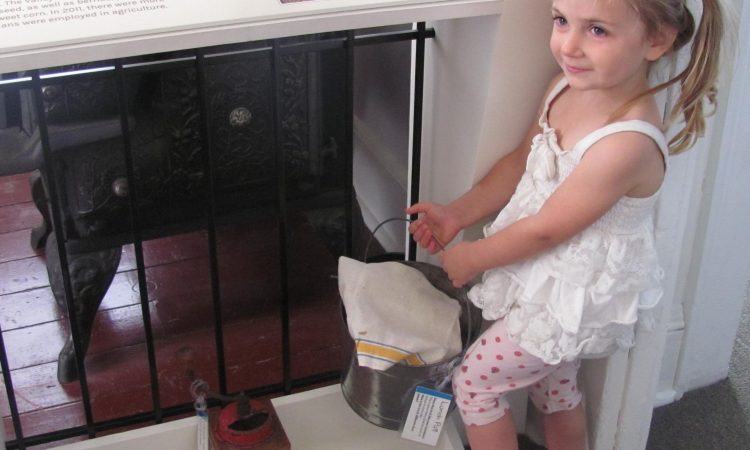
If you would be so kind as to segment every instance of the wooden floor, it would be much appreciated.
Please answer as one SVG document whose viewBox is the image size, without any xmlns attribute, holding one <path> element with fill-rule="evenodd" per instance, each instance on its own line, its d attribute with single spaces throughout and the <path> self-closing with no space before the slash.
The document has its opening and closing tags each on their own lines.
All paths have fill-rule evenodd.
<svg viewBox="0 0 750 450">
<path fill-rule="evenodd" d="M 57 356 L 67 334 L 67 322 L 55 302 L 48 281 L 43 252 L 35 252 L 29 245 L 30 229 L 41 220 L 30 198 L 27 174 L 0 178 L 0 320 L 25 437 L 85 424 L 78 383 L 59 384 L 56 378 Z M 189 387 L 193 377 L 203 378 L 214 388 L 218 387 L 206 232 L 195 232 L 146 242 L 143 247 L 156 352 L 161 407 L 191 402 Z M 228 389 L 229 393 L 282 382 L 281 327 L 279 308 L 278 247 L 274 221 L 270 219 L 219 227 L 217 233 Z M 94 421 L 101 421 L 148 411 L 153 408 L 133 246 L 126 246 L 118 272 L 97 314 L 86 364 Z M 344 361 L 345 331 L 341 321 L 336 280 L 336 259 L 328 252 L 304 218 L 298 216 L 291 221 L 293 253 L 289 260 L 291 315 L 292 377 L 297 378 L 339 369 Z M 0 411 L 4 417 L 6 440 L 15 439 L 4 386 L 0 395 Z"/>
</svg>

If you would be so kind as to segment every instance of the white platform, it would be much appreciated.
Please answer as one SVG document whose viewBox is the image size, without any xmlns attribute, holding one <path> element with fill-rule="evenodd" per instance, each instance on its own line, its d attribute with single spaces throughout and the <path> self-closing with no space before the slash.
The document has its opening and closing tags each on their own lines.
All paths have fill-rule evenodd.
<svg viewBox="0 0 750 450">
<path fill-rule="evenodd" d="M 342 387 L 338 384 L 297 394 L 276 398 L 272 402 L 293 450 L 380 450 L 387 449 L 410 450 L 424 450 L 432 448 L 439 450 L 460 450 L 464 448 L 454 420 L 448 420 L 437 445 L 433 447 L 402 439 L 397 432 L 378 427 L 364 420 L 351 410 L 340 391 Z M 59 450 L 184 450 L 197 449 L 198 418 L 192 417 L 179 420 L 58 447 Z"/>
<path fill-rule="evenodd" d="M 361 418 L 350 408 L 341 392 L 341 385 L 335 385 L 270 400 L 280 418 L 293 449 L 310 450 L 381 450 L 386 449 L 413 450 L 423 450 L 431 448 L 443 450 L 463 450 L 463 445 L 453 420 L 448 420 L 435 447 L 402 439 L 397 432 L 378 427 Z"/>
<path fill-rule="evenodd" d="M 387 449 L 410 450 L 424 450 L 432 448 L 443 450 L 460 450 L 464 448 L 453 420 L 447 420 L 441 436 L 436 446 L 432 447 L 400 438 L 399 433 L 376 426 L 364 420 L 351 410 L 341 392 L 341 385 L 330 386 L 284 397 L 273 399 L 272 403 L 282 423 L 293 449 L 312 450 L 380 450 Z"/>
<path fill-rule="evenodd" d="M 89 450 L 93 449 L 102 450 L 186 450 L 197 449 L 198 417 L 188 418 L 162 424 L 150 426 L 130 431 L 111 435 L 62 446 L 55 448 L 61 450 Z"/>
</svg>

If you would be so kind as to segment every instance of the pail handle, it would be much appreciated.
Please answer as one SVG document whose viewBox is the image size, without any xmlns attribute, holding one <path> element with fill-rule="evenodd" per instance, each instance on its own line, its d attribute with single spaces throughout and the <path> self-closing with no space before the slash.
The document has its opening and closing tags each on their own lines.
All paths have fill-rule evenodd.
<svg viewBox="0 0 750 450">
<path fill-rule="evenodd" d="M 377 231 L 384 225 L 390 222 L 397 221 L 401 221 L 409 223 L 414 220 L 406 218 L 400 217 L 392 217 L 382 221 L 375 227 L 371 233 L 365 248 L 363 260 L 367 262 L 369 255 L 369 250 L 373 239 Z M 436 244 L 437 243 L 441 250 L 446 250 L 442 243 L 435 239 Z"/>
</svg>

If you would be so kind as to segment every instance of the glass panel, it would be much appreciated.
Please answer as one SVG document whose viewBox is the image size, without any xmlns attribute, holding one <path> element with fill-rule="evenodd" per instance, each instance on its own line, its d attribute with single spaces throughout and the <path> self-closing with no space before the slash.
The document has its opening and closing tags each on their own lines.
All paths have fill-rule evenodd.
<svg viewBox="0 0 750 450">
<path fill-rule="evenodd" d="M 355 48 L 354 87 L 354 184 L 367 229 L 372 230 L 381 222 L 389 218 L 403 217 L 408 197 L 409 139 L 412 41 L 363 46 Z M 406 223 L 397 221 L 385 225 L 378 231 L 367 256 L 374 257 L 385 251 L 392 253 L 404 253 Z M 410 30 L 410 24 L 376 29 L 362 30 L 363 34 Z"/>
<path fill-rule="evenodd" d="M 349 222 L 345 208 L 349 191 L 347 184 L 350 171 L 351 146 L 347 142 L 346 93 L 346 54 L 344 49 L 283 56 L 279 74 L 281 86 L 296 86 L 296 90 L 284 89 L 281 103 L 282 146 L 286 156 L 289 248 L 288 260 L 291 346 L 291 374 L 293 379 L 317 375 L 341 369 L 344 361 L 345 341 L 336 276 L 338 257 L 345 254 Z"/>
<path fill-rule="evenodd" d="M 230 393 L 282 383 L 282 361 L 280 309 L 281 302 L 278 221 L 274 215 L 263 214 L 221 226 L 217 231 L 223 317 L 227 383 L 227 389 Z"/>
<path fill-rule="evenodd" d="M 185 232 L 143 242 L 143 250 L 146 273 L 150 317 L 152 325 L 161 407 L 165 408 L 191 402 L 190 386 L 194 378 L 200 378 L 214 386 L 218 385 L 215 342 L 213 329 L 214 319 L 210 283 L 209 254 L 205 231 Z M 144 400 L 150 408 L 151 402 L 150 383 L 144 336 L 139 336 L 137 350 L 139 354 L 128 367 L 131 371 L 136 368 L 143 378 L 140 383 L 134 383 L 132 395 Z M 134 305 L 139 308 L 121 312 L 124 317 L 132 315 L 133 332 L 143 328 L 136 318 L 140 318 L 140 305 Z M 125 265 L 135 268 L 132 246 L 127 246 L 123 255 Z M 133 290 L 138 288 L 137 273 L 133 270 L 127 273 Z M 120 408 L 117 412 L 121 414 L 123 399 L 115 403 Z"/>
<path fill-rule="evenodd" d="M 216 191 L 217 233 L 226 366 L 227 388 L 229 393 L 282 383 L 281 323 L 280 318 L 281 292 L 279 234 L 277 212 L 278 177 L 276 152 L 274 148 L 273 97 L 270 51 L 241 54 L 218 63 L 212 62 L 206 66 L 206 84 L 209 125 Z"/>
<path fill-rule="evenodd" d="M 349 229 L 354 231 L 354 256 L 360 259 L 371 228 L 384 219 L 402 215 L 406 194 L 408 139 L 410 42 L 357 48 L 355 82 L 355 149 L 348 141 L 345 49 L 283 55 L 276 75 L 265 43 L 214 48 L 206 61 L 206 100 L 215 179 L 217 254 L 228 392 L 235 392 L 282 383 L 281 267 L 286 267 L 290 308 L 291 374 L 296 379 L 342 369 L 350 343 L 342 318 L 336 277 L 338 256 L 345 255 Z M 84 310 L 82 337 L 90 342 L 85 359 L 95 422 L 151 411 L 151 388 L 131 225 L 130 197 L 137 191 L 149 309 L 152 321 L 162 408 L 190 402 L 189 382 L 202 377 L 214 391 L 219 389 L 207 225 L 209 180 L 206 172 L 197 74 L 189 51 L 133 59 L 140 64 L 126 69 L 127 122 L 135 173 L 133 187 L 127 178 L 116 80 L 109 62 L 45 70 L 43 81 L 44 113 L 49 124 L 53 160 L 46 163 L 56 171 L 65 243 L 74 292 Z M 66 343 L 68 330 L 55 233 L 50 235 L 47 190 L 38 176 L 28 191 L 29 170 L 42 166 L 40 152 L 5 182 L 25 185 L 24 197 L 0 204 L 0 237 L 23 231 L 24 245 L 0 240 L 0 315 L 27 436 L 86 424 L 72 357 L 58 372 L 58 353 Z M 37 116 L 30 90 L 1 94 L 0 132 L 19 135 L 24 148 L 38 150 Z M 278 212 L 279 163 L 284 164 L 288 252 L 282 252 Z M 403 252 L 403 227 L 396 225 L 377 239 L 387 251 Z M 346 217 L 353 151 L 355 187 L 359 190 L 352 217 Z M 284 40 L 284 44 L 344 35 L 339 32 Z M 48 227 L 31 234 L 39 253 L 26 244 L 31 231 L 45 216 Z M 274 75 L 280 98 L 273 98 Z M 278 108 L 280 123 L 274 124 L 274 107 Z M 6 417 L 6 437 L 14 436 Z M 154 65 L 165 58 L 171 63 Z"/>
</svg>

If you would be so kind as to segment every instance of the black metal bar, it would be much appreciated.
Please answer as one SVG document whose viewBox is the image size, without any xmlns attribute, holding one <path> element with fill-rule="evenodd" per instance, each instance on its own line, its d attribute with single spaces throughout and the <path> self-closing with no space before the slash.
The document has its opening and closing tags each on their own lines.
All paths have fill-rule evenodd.
<svg viewBox="0 0 750 450">
<path fill-rule="evenodd" d="M 6 392 L 14 430 L 16 438 L 16 441 L 20 442 L 19 449 L 24 450 L 25 448 L 25 443 L 18 409 L 13 386 L 11 372 L 6 353 L 2 330 L 0 327 L 0 367 L 2 370 Z"/>
<path fill-rule="evenodd" d="M 115 64 L 116 81 L 122 134 L 123 150 L 123 156 L 125 161 L 126 175 L 129 188 L 128 193 L 130 213 L 131 230 L 136 261 L 141 311 L 143 319 L 151 386 L 152 400 L 154 406 L 153 417 L 156 422 L 160 423 L 162 419 L 162 410 L 160 402 L 159 385 L 154 346 L 153 333 L 150 315 L 149 300 L 145 270 L 138 206 L 138 192 L 134 167 L 127 103 L 126 84 L 124 69 L 121 61 L 117 60 Z"/>
<path fill-rule="evenodd" d="M 58 194 L 57 172 L 54 162 L 44 104 L 41 81 L 39 71 L 35 69 L 32 73 L 32 78 L 35 108 L 37 112 L 37 118 L 45 168 L 43 174 L 50 207 L 53 228 L 55 234 L 68 316 L 81 392 L 87 431 L 89 437 L 94 437 L 93 416 L 84 361 L 85 355 L 83 351 L 73 292 L 67 252 L 65 241 L 63 221 L 61 215 L 60 198 Z"/>
<path fill-rule="evenodd" d="M 17 440 L 6 441 L 5 446 L 7 450 L 23 449 L 22 443 L 31 447 L 57 441 L 64 439 L 71 438 L 83 435 L 87 433 L 87 428 L 84 426 L 79 426 L 43 434 L 27 437 L 21 443 Z"/>
<path fill-rule="evenodd" d="M 362 46 L 412 40 L 420 38 L 435 38 L 435 33 L 434 29 L 426 29 L 421 32 L 413 30 L 406 30 L 358 35 L 352 37 L 354 46 Z M 313 52 L 345 48 L 349 46 L 349 38 L 348 33 L 353 33 L 353 30 L 347 32 L 347 36 L 282 44 L 279 47 L 282 54 Z"/>
<path fill-rule="evenodd" d="M 0 80 L 0 92 L 17 92 L 23 89 L 29 89 L 33 88 L 33 83 L 31 77 L 20 77 L 18 78 Z"/>
<path fill-rule="evenodd" d="M 112 78 L 114 70 L 114 66 L 104 67 L 88 69 L 73 70 L 65 72 L 60 72 L 42 75 L 40 77 L 42 81 L 52 83 L 63 86 L 72 82 L 77 82 L 92 81 Z"/>
<path fill-rule="evenodd" d="M 422 132 L 423 108 L 424 74 L 425 46 L 425 33 L 426 29 L 424 21 L 417 24 L 418 37 L 416 38 L 414 85 L 413 126 L 412 144 L 411 173 L 410 203 L 415 203 L 419 201 L 419 194 L 421 163 L 421 154 Z M 416 244 L 414 240 L 410 238 L 408 252 L 409 260 L 416 260 Z M 415 219 L 417 215 L 412 215 L 411 218 Z"/>
<path fill-rule="evenodd" d="M 353 129 L 354 115 L 354 49 L 355 39 L 354 30 L 348 31 L 345 50 L 345 66 L 346 74 L 345 97 L 345 157 L 345 189 L 346 193 L 345 204 L 346 231 L 345 254 L 351 256 L 353 252 L 354 231 L 353 224 L 353 204 L 355 195 L 353 185 L 353 159 L 354 137 Z"/>
<path fill-rule="evenodd" d="M 281 55 L 286 55 L 302 53 L 317 52 L 344 48 L 348 45 L 346 36 L 340 36 L 331 38 L 285 43 L 280 43 L 278 48 Z"/>
<path fill-rule="evenodd" d="M 279 230 L 280 278 L 280 292 L 281 296 L 280 315 L 282 330 L 282 373 L 284 392 L 289 394 L 292 388 L 291 379 L 290 314 L 289 309 L 288 274 L 288 239 L 286 176 L 286 155 L 282 145 L 284 130 L 282 124 L 281 110 L 283 109 L 281 91 L 282 86 L 280 68 L 282 63 L 278 40 L 274 40 L 271 61 L 273 110 L 274 146 L 276 153 L 277 197 L 277 211 Z"/>
<path fill-rule="evenodd" d="M 434 38 L 436 34 L 434 29 L 430 28 L 431 29 L 424 29 L 423 32 L 412 30 L 407 30 L 379 33 L 365 34 L 356 36 L 355 41 L 355 46 L 360 46 L 396 42 L 419 39 L 420 37 L 429 38 Z"/>
<path fill-rule="evenodd" d="M 331 371 L 306 377 L 292 380 L 292 388 L 302 388 L 311 386 L 327 382 L 331 382 L 340 380 L 341 375 L 341 371 Z"/>
<path fill-rule="evenodd" d="M 53 83 L 57 85 L 65 85 L 72 82 L 78 82 L 111 78 L 114 67 L 106 67 L 66 71 L 40 75 L 39 78 L 44 82 Z M 33 84 L 32 77 L 28 76 L 24 76 L 8 79 L 0 80 L 0 92 L 4 92 L 32 88 Z"/>
<path fill-rule="evenodd" d="M 205 59 L 205 64 L 208 65 L 224 64 L 239 61 L 246 61 L 253 58 L 267 58 L 272 50 L 272 46 L 265 46 L 250 49 L 231 51 L 223 51 L 216 53 L 204 53 Z"/>
<path fill-rule="evenodd" d="M 207 212 L 208 238 L 211 286 L 214 317 L 215 342 L 219 383 L 219 392 L 225 395 L 227 390 L 224 346 L 223 317 L 221 303 L 221 291 L 219 274 L 216 232 L 216 209 L 215 204 L 216 196 L 215 175 L 213 159 L 213 151 L 209 128 L 209 116 L 207 101 L 208 95 L 205 68 L 205 59 L 201 50 L 196 50 L 195 66 L 201 123 L 200 129 L 202 145 L 204 152 L 204 169 L 208 177 L 209 186 Z"/>
<path fill-rule="evenodd" d="M 194 66 L 195 62 L 195 58 L 192 56 L 187 56 L 185 57 L 164 59 L 166 60 L 128 63 L 121 62 L 122 67 L 128 74 L 145 73 L 181 68 L 186 68 Z"/>
</svg>

